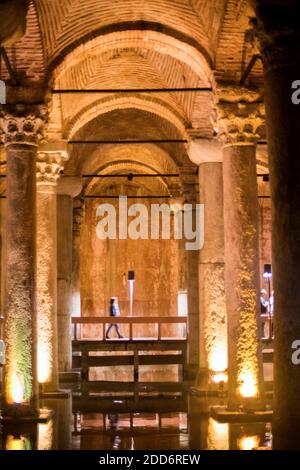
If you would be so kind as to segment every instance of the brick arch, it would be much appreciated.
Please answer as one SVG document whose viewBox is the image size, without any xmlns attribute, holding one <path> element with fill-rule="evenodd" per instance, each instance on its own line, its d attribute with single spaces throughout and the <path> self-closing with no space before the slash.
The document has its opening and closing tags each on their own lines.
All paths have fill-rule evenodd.
<svg viewBox="0 0 300 470">
<path fill-rule="evenodd" d="M 210 64 L 206 57 L 195 47 L 170 35 L 161 32 L 150 30 L 128 30 L 112 32 L 98 36 L 74 47 L 57 65 L 54 71 L 54 78 L 56 83 L 69 68 L 74 66 L 82 61 L 87 56 L 103 54 L 118 48 L 127 49 L 136 49 L 138 48 L 152 50 L 158 52 L 163 55 L 168 55 L 183 63 L 194 71 L 199 77 L 203 81 L 203 85 L 214 85 L 214 79 Z"/>
<path fill-rule="evenodd" d="M 117 173 L 143 173 L 148 174 L 159 173 L 158 169 L 152 168 L 148 165 L 141 162 L 131 161 L 114 161 L 105 164 L 99 167 L 98 173 L 105 174 L 113 175 Z M 154 183 L 149 181 L 145 185 L 142 181 L 142 185 L 151 191 L 156 191 L 160 190 L 162 194 L 170 194 L 168 184 L 163 177 L 156 177 Z M 107 181 L 101 180 L 100 183 L 98 178 L 93 178 L 85 185 L 85 194 L 90 194 L 97 189 L 98 191 L 102 188 L 105 189 L 109 183 Z"/>
<path fill-rule="evenodd" d="M 48 63 L 56 66 L 58 61 L 68 53 L 74 44 L 80 44 L 96 36 L 103 35 L 111 31 L 137 29 L 165 32 L 171 36 L 192 44 L 206 55 L 209 61 L 212 56 L 212 48 L 211 31 L 213 26 L 213 33 L 216 34 L 218 28 L 208 22 L 203 10 L 212 10 L 212 6 L 207 7 L 207 0 L 200 1 L 204 6 L 198 5 L 199 1 L 195 4 L 190 0 L 148 0 L 144 2 L 137 0 L 131 0 L 120 2 L 116 2 L 109 0 L 87 0 L 83 2 L 79 0 L 34 0 L 39 15 L 44 41 L 44 45 Z M 218 8 L 214 15 L 220 21 L 222 10 Z"/>
<path fill-rule="evenodd" d="M 111 144 L 96 149 L 90 153 L 88 158 L 83 161 L 79 166 L 82 173 L 89 174 L 95 174 L 101 172 L 115 164 L 127 166 L 133 164 L 144 168 L 145 172 L 162 173 L 179 173 L 179 168 L 172 156 L 165 150 L 154 144 L 147 144 L 143 145 L 142 149 L 138 149 L 136 145 L 129 144 L 125 146 L 122 145 L 122 149 L 115 145 Z M 81 154 L 81 160 L 84 158 Z"/>
<path fill-rule="evenodd" d="M 117 109 L 136 109 L 147 112 L 153 115 L 157 115 L 172 124 L 178 132 L 184 139 L 188 139 L 188 135 L 186 129 L 186 124 L 183 119 L 178 116 L 173 110 L 167 108 L 163 103 L 161 104 L 156 101 L 151 100 L 148 96 L 139 96 L 113 97 L 104 103 L 103 100 L 93 103 L 73 118 L 72 122 L 64 129 L 64 137 L 70 140 L 89 122 L 97 117 L 111 112 Z"/>
</svg>

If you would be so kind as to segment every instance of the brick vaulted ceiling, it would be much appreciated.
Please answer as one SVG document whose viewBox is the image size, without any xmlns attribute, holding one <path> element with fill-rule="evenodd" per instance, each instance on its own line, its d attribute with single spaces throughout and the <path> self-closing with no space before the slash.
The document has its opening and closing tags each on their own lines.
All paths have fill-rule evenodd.
<svg viewBox="0 0 300 470">
<path fill-rule="evenodd" d="M 255 16 L 248 0 L 40 0 L 30 1 L 26 33 L 20 41 L 7 48 L 7 52 L 22 84 L 40 88 L 48 84 L 48 88 L 138 88 L 216 87 L 216 81 L 228 81 L 237 83 L 255 51 L 251 42 L 246 40 L 250 17 Z M 130 115 L 137 122 L 145 119 L 149 124 L 149 133 L 158 125 L 156 138 L 166 137 L 166 128 L 169 138 L 186 138 L 188 134 L 212 138 L 213 128 L 211 121 L 214 103 L 213 92 L 208 92 L 120 95 L 121 94 L 81 95 L 71 96 L 53 95 L 49 128 L 49 138 L 76 138 L 91 135 L 95 128 L 95 122 L 101 128 L 101 121 L 109 134 L 111 125 L 111 137 L 118 138 L 118 129 L 124 138 L 132 137 L 134 133 L 130 126 Z M 262 84 L 262 66 L 258 61 L 248 79 L 248 84 L 258 86 Z M 119 108 L 122 112 L 123 126 L 115 113 Z M 6 71 L 2 66 L 1 77 L 5 77 Z M 143 132 L 147 134 L 147 126 L 143 124 Z"/>
</svg>

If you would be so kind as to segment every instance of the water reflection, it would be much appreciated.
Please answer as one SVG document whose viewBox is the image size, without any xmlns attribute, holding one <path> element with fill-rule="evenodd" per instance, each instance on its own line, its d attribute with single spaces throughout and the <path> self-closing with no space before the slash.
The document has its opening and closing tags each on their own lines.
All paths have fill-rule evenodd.
<svg viewBox="0 0 300 470">
<path fill-rule="evenodd" d="M 80 411 L 78 404 L 72 411 L 72 400 L 46 400 L 44 405 L 54 410 L 55 414 L 53 418 L 46 423 L 31 425 L 27 428 L 12 426 L 3 428 L 2 435 L 2 449 L 9 450 L 65 450 L 69 449 L 78 450 L 200 450 L 250 450 L 256 448 L 272 448 L 271 426 L 267 423 L 260 423 L 234 424 L 220 423 L 209 417 L 208 410 L 209 402 L 202 407 L 196 403 L 183 411 L 157 412 L 122 412 L 114 411 L 112 406 L 111 410 L 106 412 Z"/>
</svg>

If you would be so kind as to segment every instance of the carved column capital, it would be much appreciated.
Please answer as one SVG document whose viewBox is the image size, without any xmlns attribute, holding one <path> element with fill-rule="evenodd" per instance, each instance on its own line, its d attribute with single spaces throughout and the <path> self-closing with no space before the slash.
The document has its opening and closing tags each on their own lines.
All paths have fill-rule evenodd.
<svg viewBox="0 0 300 470">
<path fill-rule="evenodd" d="M 64 167 L 64 163 L 69 159 L 67 151 L 56 151 L 39 151 L 37 159 L 37 185 L 56 185 L 58 179 L 60 174 Z"/>
<path fill-rule="evenodd" d="M 263 102 L 259 93 L 245 89 L 238 89 L 234 87 L 227 87 L 218 89 L 217 116 L 217 122 L 219 135 L 225 143 L 225 145 L 233 145 L 256 144 L 259 139 L 265 137 L 265 111 Z"/>
<path fill-rule="evenodd" d="M 16 144 L 35 146 L 43 139 L 45 123 L 47 119 L 47 107 L 42 104 L 40 105 L 26 105 L 4 106 L 0 107 L 0 134 L 3 142 L 6 147 Z"/>
</svg>

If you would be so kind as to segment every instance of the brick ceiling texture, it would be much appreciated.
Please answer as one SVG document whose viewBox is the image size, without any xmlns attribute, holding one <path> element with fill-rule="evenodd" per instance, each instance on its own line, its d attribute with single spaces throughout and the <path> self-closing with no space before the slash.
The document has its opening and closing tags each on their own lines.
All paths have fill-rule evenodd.
<svg viewBox="0 0 300 470">
<path fill-rule="evenodd" d="M 238 83 L 243 73 L 255 52 L 249 19 L 255 15 L 248 0 L 36 0 L 30 2 L 26 33 L 20 41 L 7 48 L 8 56 L 22 83 L 37 88 L 45 87 L 59 89 L 100 89 L 181 88 L 192 87 L 211 88 L 213 91 L 158 93 L 115 93 L 60 95 L 52 95 L 50 121 L 48 131 L 49 139 L 167 139 L 179 139 L 191 136 L 213 138 L 214 92 L 218 82 Z M 88 160 L 97 154 L 100 162 L 105 147 L 88 145 L 72 147 L 72 157 L 66 167 L 67 172 L 74 173 L 89 165 Z M 184 145 L 153 145 L 152 155 L 156 150 L 170 155 L 178 168 L 192 165 L 188 159 Z M 259 88 L 263 83 L 261 62 L 257 61 L 245 84 Z M 145 156 L 151 168 L 151 151 L 145 146 Z M 121 153 L 122 162 L 126 160 L 126 146 Z M 127 149 L 128 160 L 133 151 L 129 145 Z M 0 73 L 5 76 L 5 69 Z"/>
</svg>

